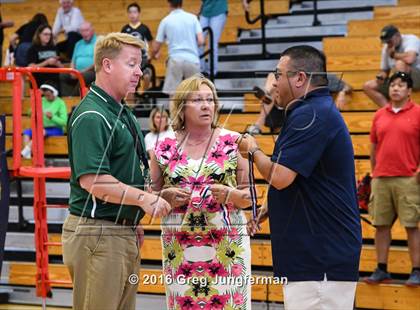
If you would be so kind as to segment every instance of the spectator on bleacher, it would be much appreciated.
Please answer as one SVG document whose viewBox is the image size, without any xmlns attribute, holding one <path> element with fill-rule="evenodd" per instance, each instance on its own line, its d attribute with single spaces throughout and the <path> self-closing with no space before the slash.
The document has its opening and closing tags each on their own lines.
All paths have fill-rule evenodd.
<svg viewBox="0 0 420 310">
<path fill-rule="evenodd" d="M 153 217 L 165 215 L 170 211 L 170 205 L 163 199 L 147 191 L 148 163 L 140 126 L 131 111 L 124 103 L 124 98 L 128 92 L 134 91 L 141 76 L 141 49 L 143 45 L 133 36 L 120 33 L 111 33 L 97 40 L 95 48 L 95 67 L 96 77 L 87 94 L 71 115 L 67 128 L 71 174 L 70 183 L 69 214 L 64 223 L 62 232 L 63 252 L 63 261 L 68 267 L 73 283 L 73 309 L 114 309 L 135 310 L 136 304 L 137 283 L 128 280 L 134 275 L 138 275 L 140 270 L 140 251 L 144 235 L 140 221 L 146 213 Z"/>
<path fill-rule="evenodd" d="M 12 27 L 14 26 L 14 22 L 12 21 L 2 21 L 1 11 L 0 14 L 0 65 L 1 67 L 3 63 L 2 60 L 3 48 L 4 34 L 4 30 L 2 29 Z M 1 7 L 1 3 L 0 5 Z"/>
<path fill-rule="evenodd" d="M 251 282 L 246 280 L 251 276 L 251 257 L 250 238 L 246 231 L 246 219 L 243 209 L 250 206 L 250 191 L 247 183 L 248 171 L 248 163 L 239 153 L 236 141 L 240 135 L 238 133 L 217 127 L 219 102 L 214 84 L 199 74 L 181 82 L 172 98 L 171 107 L 172 124 L 174 131 L 171 136 L 159 140 L 151 161 L 151 172 L 153 189 L 162 192 L 163 197 L 168 196 L 173 209 L 172 213 L 162 219 L 162 232 L 163 276 L 179 275 L 186 276 L 187 280 L 202 276 L 206 279 L 206 294 L 192 294 L 190 283 L 177 276 L 172 283 L 165 283 L 167 303 L 170 310 L 183 309 L 185 304 L 190 305 L 189 309 L 251 309 Z M 238 285 L 232 281 L 218 282 L 218 277 L 226 278 L 244 277 L 243 285 Z"/>
<path fill-rule="evenodd" d="M 172 130 L 169 124 L 169 120 L 170 121 L 168 112 L 162 108 L 156 107 L 150 112 L 149 123 L 150 132 L 146 134 L 145 139 L 145 144 L 146 150 L 151 158 L 151 152 L 154 152 L 155 146 L 158 140 L 166 137 L 171 135 Z"/>
<path fill-rule="evenodd" d="M 380 37 L 381 40 L 384 44 L 381 57 L 381 70 L 377 75 L 375 80 L 371 80 L 366 82 L 363 87 L 366 94 L 369 98 L 379 106 L 382 107 L 386 105 L 388 100 L 389 76 L 392 71 L 396 71 L 410 73 L 413 80 L 413 90 L 420 90 L 420 40 L 416 35 L 410 34 L 401 34 L 396 26 L 388 25 L 382 29 Z"/>
<path fill-rule="evenodd" d="M 42 25 L 48 25 L 48 21 L 46 16 L 41 13 L 36 13 L 33 17 L 29 22 L 23 25 L 11 36 L 10 41 L 10 45 L 13 46 L 14 50 L 15 65 L 20 67 L 24 67 L 28 65 L 27 58 L 27 53 L 29 49 L 32 44 L 33 38 L 35 34 L 37 29 Z"/>
<path fill-rule="evenodd" d="M 325 54 L 310 46 L 294 46 L 284 51 L 275 71 L 274 95 L 278 97 L 275 102 L 287 110 L 285 122 L 275 144 L 272 157 L 266 156 L 259 148 L 255 138 L 245 134 L 240 143 L 241 152 L 249 154 L 253 159 L 258 170 L 264 179 L 270 183 L 268 195 L 268 206 L 274 275 L 278 277 L 287 277 L 288 283 L 283 286 L 285 309 L 353 309 L 355 292 L 359 274 L 359 264 L 362 242 L 360 218 L 356 195 L 356 187 L 353 148 L 347 127 L 334 103 L 327 86 Z M 259 217 L 264 217 L 263 213 L 259 212 Z"/>
<path fill-rule="evenodd" d="M 258 87 L 254 88 L 257 98 L 261 99 L 261 108 L 260 113 L 255 123 L 247 128 L 247 133 L 252 135 L 261 134 L 263 126 L 269 127 L 272 132 L 277 132 L 282 126 L 284 118 L 284 109 L 280 107 L 272 100 L 276 98 L 273 93 L 276 88 L 272 86 L 275 82 L 274 74 L 271 73 L 267 76 L 263 90 Z M 331 93 L 336 93 L 336 105 L 338 109 L 342 109 L 346 105 L 348 96 L 351 95 L 352 88 L 342 80 L 338 78 L 335 74 L 327 74 L 328 80 L 328 87 Z"/>
<path fill-rule="evenodd" d="M 73 7 L 73 0 L 59 0 L 60 7 L 57 11 L 53 27 L 53 31 L 54 39 L 57 41 L 59 34 L 64 33 L 67 38 L 63 41 L 56 43 L 60 54 L 63 54 L 63 56 L 66 60 L 71 61 L 75 44 L 82 38 L 79 32 L 81 24 L 83 23 L 84 19 L 81 12 L 79 8 Z"/>
<path fill-rule="evenodd" d="M 32 43 L 31 47 L 27 50 L 27 60 L 28 66 L 33 67 L 39 67 L 62 68 L 63 66 L 58 55 L 58 50 L 54 43 L 52 35 L 52 28 L 48 25 L 41 25 L 35 33 Z M 33 73 L 38 85 L 42 85 L 48 81 L 52 81 L 56 86 L 60 84 L 59 78 L 59 74 L 51 73 Z"/>
<path fill-rule="evenodd" d="M 42 93 L 42 109 L 43 115 L 44 137 L 60 136 L 64 135 L 64 130 L 67 123 L 67 108 L 65 102 L 58 96 L 58 92 L 51 82 L 40 86 Z M 31 159 L 32 145 L 32 129 L 25 129 L 23 133 L 23 139 L 24 147 L 21 153 L 22 157 L 27 159 Z M 29 110 L 29 115 L 31 112 Z"/>
<path fill-rule="evenodd" d="M 214 69 L 213 72 L 215 76 L 218 70 L 218 51 L 219 41 L 223 31 L 225 24 L 228 12 L 228 5 L 227 0 L 202 0 L 202 5 L 200 10 L 200 14 L 199 18 L 202 29 L 206 27 L 211 27 L 213 34 L 213 45 L 214 49 L 213 54 Z M 201 71 L 207 74 L 210 74 L 210 60 L 206 61 L 203 57 L 201 60 Z M 200 48 L 201 55 L 204 52 L 204 48 Z M 206 31 L 204 34 L 204 40 L 206 35 Z"/>
<path fill-rule="evenodd" d="M 387 270 L 388 253 L 391 240 L 391 228 L 397 216 L 407 232 L 408 244 L 413 270 L 406 284 L 412 286 L 420 286 L 420 235 L 418 226 L 420 218 L 420 106 L 410 99 L 413 82 L 409 74 L 402 72 L 397 72 L 389 79 L 389 103 L 375 113 L 370 134 L 371 140 L 371 164 L 373 173 L 371 199 L 369 206 L 369 212 L 373 218 L 373 223 L 376 228 L 375 241 L 378 263 L 377 268 L 371 276 L 364 280 L 369 283 L 377 283 L 390 281 L 391 277 Z"/>
<path fill-rule="evenodd" d="M 149 45 L 153 42 L 153 37 L 149 28 L 145 24 L 141 22 L 140 17 L 141 9 L 139 5 L 135 2 L 128 5 L 127 10 L 129 20 L 129 24 L 124 25 L 121 30 L 122 33 L 130 34 L 137 38 L 145 43 L 145 47 L 142 51 L 142 69 L 143 75 L 142 77 L 144 90 L 149 89 L 152 76 L 152 70 L 147 66 L 149 62 L 149 53 L 148 55 Z"/>
<path fill-rule="evenodd" d="M 70 67 L 80 71 L 88 88 L 95 78 L 94 63 L 94 49 L 97 38 L 93 27 L 91 23 L 84 21 L 80 27 L 80 32 L 83 38 L 76 43 Z M 79 93 L 79 84 L 76 76 L 69 74 L 60 74 L 61 84 L 61 92 L 62 96 L 77 96 Z"/>
<path fill-rule="evenodd" d="M 202 30 L 199 22 L 196 16 L 183 10 L 182 7 L 182 0 L 168 0 L 171 13 L 163 19 L 159 25 L 157 35 L 152 48 L 151 58 L 157 58 L 163 41 L 168 44 L 168 58 L 164 84 L 163 88 L 163 92 L 172 96 L 179 83 L 184 79 L 188 78 L 195 74 L 200 72 L 199 46 L 204 45 L 204 40 Z"/>
</svg>

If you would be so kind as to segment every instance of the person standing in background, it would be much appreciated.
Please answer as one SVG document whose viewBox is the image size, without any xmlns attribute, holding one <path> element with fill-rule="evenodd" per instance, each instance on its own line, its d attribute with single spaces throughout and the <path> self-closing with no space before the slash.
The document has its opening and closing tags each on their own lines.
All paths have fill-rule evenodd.
<svg viewBox="0 0 420 310">
<path fill-rule="evenodd" d="M 218 68 L 218 46 L 220 38 L 224 28 L 228 13 L 228 5 L 227 0 L 202 0 L 202 4 L 199 18 L 202 29 L 209 27 L 212 29 L 213 35 L 213 57 L 214 69 L 213 74 L 216 75 Z M 201 61 L 201 71 L 207 74 L 210 74 L 210 63 L 203 58 Z M 200 48 L 201 55 L 204 53 L 204 48 Z M 204 33 L 204 40 L 206 36 Z"/>
</svg>

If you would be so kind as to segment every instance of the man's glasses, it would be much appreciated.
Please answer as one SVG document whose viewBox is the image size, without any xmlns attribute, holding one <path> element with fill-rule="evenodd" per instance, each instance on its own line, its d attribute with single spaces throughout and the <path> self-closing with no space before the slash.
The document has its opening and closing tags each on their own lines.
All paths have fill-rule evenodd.
<svg viewBox="0 0 420 310">
<path fill-rule="evenodd" d="M 289 77 L 290 77 L 297 74 L 299 72 L 305 72 L 303 71 L 288 71 L 284 73 L 278 68 L 276 68 L 273 72 L 274 76 L 277 82 L 283 74 L 285 74 Z"/>
</svg>

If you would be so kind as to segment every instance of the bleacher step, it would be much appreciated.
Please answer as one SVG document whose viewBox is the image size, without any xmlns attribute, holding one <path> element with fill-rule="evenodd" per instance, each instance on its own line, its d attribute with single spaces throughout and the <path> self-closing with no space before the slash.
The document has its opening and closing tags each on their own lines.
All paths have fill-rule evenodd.
<svg viewBox="0 0 420 310">
<path fill-rule="evenodd" d="M 308 38 L 315 37 L 338 36 L 344 36 L 347 32 L 347 25 L 322 25 L 320 26 L 316 26 L 290 27 L 286 28 L 282 27 L 274 27 L 266 29 L 266 38 L 271 39 L 286 38 L 294 41 L 299 40 L 303 37 Z M 241 32 L 240 41 L 252 40 L 261 39 L 261 30 L 257 29 L 247 30 Z"/>
<path fill-rule="evenodd" d="M 398 0 L 371 0 L 367 1 L 363 0 L 350 0 L 352 1 L 344 0 L 327 0 L 325 1 L 318 1 L 317 6 L 318 10 L 337 9 L 348 9 L 363 8 L 367 8 L 375 6 L 388 5 L 396 5 Z M 293 12 L 308 12 L 313 11 L 314 8 L 313 1 L 303 1 L 302 4 L 294 4 L 290 11 Z"/>
<path fill-rule="evenodd" d="M 334 13 L 318 14 L 318 20 L 324 25 L 329 25 L 346 24 L 349 20 L 372 19 L 373 17 L 373 12 L 370 10 L 362 12 L 352 12 Z M 280 28 L 278 27 L 308 26 L 312 26 L 313 18 L 308 17 L 308 15 L 300 15 L 292 14 L 290 15 L 283 15 L 278 17 L 274 19 L 270 19 L 267 23 L 267 28 L 274 27 Z"/>
</svg>

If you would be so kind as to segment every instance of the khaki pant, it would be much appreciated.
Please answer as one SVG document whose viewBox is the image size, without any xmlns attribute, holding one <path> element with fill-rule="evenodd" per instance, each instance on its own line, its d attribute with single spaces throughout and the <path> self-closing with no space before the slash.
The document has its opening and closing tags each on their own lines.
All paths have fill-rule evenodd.
<svg viewBox="0 0 420 310">
<path fill-rule="evenodd" d="M 136 232 L 132 228 L 114 224 L 110 221 L 82 218 L 70 214 L 64 222 L 62 235 L 63 249 L 63 257 L 64 263 L 69 269 L 73 284 L 73 306 L 75 310 L 100 310 L 126 310 L 135 309 L 136 294 L 138 285 L 129 283 L 129 276 L 133 274 L 138 275 L 140 268 L 140 252 L 138 246 Z"/>
<path fill-rule="evenodd" d="M 337 309 L 344 310 L 353 310 L 357 282 L 341 281 L 328 281 L 325 276 L 324 281 L 305 281 L 289 282 L 283 286 L 284 300 L 285 310 L 333 310 Z"/>
<path fill-rule="evenodd" d="M 372 187 L 369 205 L 369 212 L 373 219 L 373 224 L 376 226 L 392 226 L 393 223 L 397 215 L 403 227 L 412 228 L 417 227 L 420 219 L 420 184 L 418 184 L 415 177 L 380 177 L 378 178 L 373 178 L 371 187 Z"/>
</svg>

